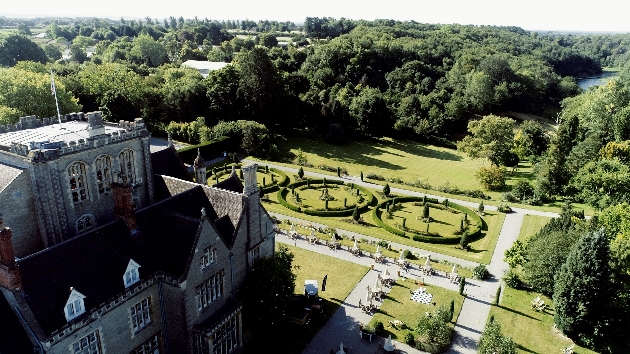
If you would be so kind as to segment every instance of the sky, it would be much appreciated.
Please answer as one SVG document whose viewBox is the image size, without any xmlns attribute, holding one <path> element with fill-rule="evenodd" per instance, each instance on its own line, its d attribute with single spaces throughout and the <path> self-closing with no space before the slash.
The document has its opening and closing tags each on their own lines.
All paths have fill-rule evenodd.
<svg viewBox="0 0 630 354">
<path fill-rule="evenodd" d="M 117 19 L 143 18 L 148 17 L 162 19 L 169 16 L 218 20 L 247 19 L 257 21 L 262 19 L 302 23 L 306 17 L 327 17 L 370 20 L 379 19 L 412 20 L 423 23 L 452 23 L 482 25 L 517 26 L 527 30 L 544 31 L 612 32 L 630 33 L 630 26 L 623 0 L 599 0 L 593 3 L 589 3 L 572 0 L 533 0 L 525 1 L 503 0 L 403 0 L 369 1 L 320 0 L 316 1 L 258 0 L 225 1 L 217 0 L 190 0 L 170 3 L 152 0 L 119 0 L 97 1 L 73 0 L 33 0 L 25 2 L 10 0 L 4 0 L 0 8 L 0 16 L 11 17 L 95 17 Z"/>
</svg>

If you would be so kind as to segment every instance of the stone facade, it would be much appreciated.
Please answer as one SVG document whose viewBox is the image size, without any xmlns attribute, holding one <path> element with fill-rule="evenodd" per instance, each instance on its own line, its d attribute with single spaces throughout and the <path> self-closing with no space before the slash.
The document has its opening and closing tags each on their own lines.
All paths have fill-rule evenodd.
<svg viewBox="0 0 630 354">
<path fill-rule="evenodd" d="M 152 173 L 149 136 L 141 119 L 110 126 L 100 120 L 100 113 L 65 117 L 64 122 L 70 131 L 72 122 L 85 125 L 86 138 L 73 144 L 66 140 L 50 142 L 9 141 L 3 134 L 24 133 L 24 129 L 45 129 L 32 134 L 50 134 L 50 120 L 40 121 L 33 117 L 26 117 L 16 126 L 0 128 L 0 212 L 4 213 L 4 225 L 0 220 L 0 289 L 3 298 L 16 313 L 37 353 L 73 353 L 93 344 L 95 353 L 135 353 L 137 349 L 170 353 L 213 353 L 216 345 L 226 349 L 218 353 L 237 353 L 243 345 L 241 308 L 236 294 L 258 259 L 273 256 L 275 245 L 273 221 L 261 205 L 255 177 L 257 165 L 246 166 L 247 176 L 243 187 L 234 172 L 224 184 L 212 187 Z M 129 285 L 128 263 L 139 266 L 138 279 Z M 162 186 L 160 200 L 154 190 L 154 180 Z M 78 303 L 71 297 L 76 291 L 82 295 Z M 78 315 L 68 318 L 68 310 Z"/>
</svg>

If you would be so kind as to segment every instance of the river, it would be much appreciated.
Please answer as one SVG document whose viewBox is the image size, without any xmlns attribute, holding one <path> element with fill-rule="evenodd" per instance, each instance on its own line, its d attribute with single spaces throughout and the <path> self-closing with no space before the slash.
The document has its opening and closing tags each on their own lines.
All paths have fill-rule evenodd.
<svg viewBox="0 0 630 354">
<path fill-rule="evenodd" d="M 581 89 L 586 90 L 590 87 L 603 84 L 609 80 L 618 76 L 618 72 L 612 71 L 604 71 L 602 74 L 596 77 L 584 78 L 580 78 L 576 81 Z"/>
</svg>

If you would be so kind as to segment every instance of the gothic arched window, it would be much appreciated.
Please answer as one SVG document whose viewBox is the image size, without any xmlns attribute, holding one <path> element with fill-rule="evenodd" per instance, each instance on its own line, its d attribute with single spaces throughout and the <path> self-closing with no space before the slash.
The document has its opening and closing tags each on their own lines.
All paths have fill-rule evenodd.
<svg viewBox="0 0 630 354">
<path fill-rule="evenodd" d="M 134 154 L 133 150 L 129 149 L 125 149 L 119 154 L 120 172 L 120 177 L 124 183 L 133 183 L 135 176 L 135 167 Z"/>
<path fill-rule="evenodd" d="M 93 216 L 91 215 L 84 215 L 78 219 L 76 223 L 77 234 L 78 233 L 83 233 L 91 229 L 92 229 L 94 223 L 93 222 Z"/>
<path fill-rule="evenodd" d="M 70 190 L 73 202 L 76 203 L 82 202 L 88 198 L 87 181 L 86 170 L 86 164 L 80 162 L 76 162 L 68 167 L 68 174 Z"/>
<path fill-rule="evenodd" d="M 102 194 L 111 190 L 112 172 L 111 157 L 107 155 L 102 155 L 95 160 L 95 165 L 97 181 L 99 194 Z"/>
</svg>

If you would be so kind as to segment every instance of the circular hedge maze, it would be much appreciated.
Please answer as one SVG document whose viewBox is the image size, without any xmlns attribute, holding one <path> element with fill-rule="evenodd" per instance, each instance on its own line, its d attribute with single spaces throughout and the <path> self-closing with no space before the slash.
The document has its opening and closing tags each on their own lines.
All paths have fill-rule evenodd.
<svg viewBox="0 0 630 354">
<path fill-rule="evenodd" d="M 266 194 L 276 191 L 289 183 L 289 177 L 282 171 L 274 168 L 264 167 L 261 166 L 257 171 L 256 176 L 259 189 L 265 194 Z M 226 179 L 231 175 L 232 165 L 226 165 L 223 167 L 214 169 L 207 171 L 208 185 L 213 185 Z M 240 165 L 236 165 L 236 175 L 242 180 L 240 169 Z"/>
<path fill-rule="evenodd" d="M 289 209 L 297 212 L 301 212 L 309 215 L 324 216 L 351 216 L 356 206 L 361 211 L 366 210 L 368 206 L 376 204 L 376 199 L 370 191 L 360 186 L 351 183 L 346 185 L 343 181 L 338 180 L 316 179 L 306 179 L 292 183 L 287 186 L 280 189 L 277 196 L 280 204 Z"/>
<path fill-rule="evenodd" d="M 432 243 L 459 243 L 464 234 L 470 239 L 478 238 L 481 234 L 484 223 L 480 216 L 470 209 L 446 200 L 441 204 L 435 199 L 423 197 L 399 197 L 379 203 L 372 211 L 372 218 L 378 226 L 393 234 L 403 237 L 411 238 L 416 241 Z"/>
</svg>

